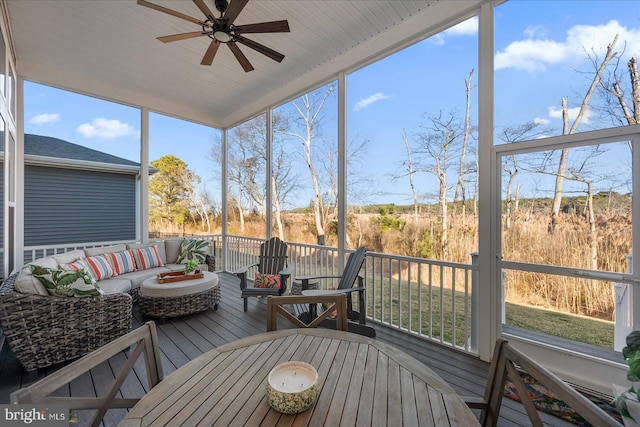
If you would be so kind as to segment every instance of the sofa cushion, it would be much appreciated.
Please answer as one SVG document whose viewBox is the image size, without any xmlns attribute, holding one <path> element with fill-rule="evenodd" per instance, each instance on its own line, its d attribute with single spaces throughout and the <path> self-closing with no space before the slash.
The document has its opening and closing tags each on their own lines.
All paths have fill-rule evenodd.
<svg viewBox="0 0 640 427">
<path fill-rule="evenodd" d="M 76 261 L 81 258 L 85 258 L 85 254 L 84 250 L 74 250 L 66 253 L 53 255 L 53 257 L 56 261 L 58 265 L 63 264 L 68 264 Z"/>
<path fill-rule="evenodd" d="M 23 267 L 16 280 L 14 287 L 17 292 L 46 296 L 50 294 L 49 293 L 44 285 L 36 278 L 32 275 L 29 265 L 37 265 L 41 267 L 52 268 L 57 268 L 58 264 L 53 257 L 46 257 L 44 258 L 38 259 Z"/>
<path fill-rule="evenodd" d="M 118 252 L 126 250 L 126 244 L 119 244 L 117 245 L 105 246 L 101 247 L 87 248 L 84 249 L 85 255 L 87 257 L 110 253 Z"/>
<path fill-rule="evenodd" d="M 131 285 L 132 289 L 138 288 L 141 282 L 150 277 L 152 277 L 165 272 L 171 271 L 164 266 L 163 267 L 153 268 L 145 270 L 137 270 L 134 272 L 126 273 L 116 278 L 121 279 L 126 279 L 131 281 Z"/>
<path fill-rule="evenodd" d="M 134 255 L 136 263 L 136 270 L 144 270 L 157 267 L 161 267 L 165 264 L 160 257 L 156 244 L 152 246 L 140 248 L 133 250 Z"/>
<path fill-rule="evenodd" d="M 167 261 L 164 242 L 151 242 L 153 243 L 137 244 L 127 244 L 126 247 L 128 249 L 137 249 L 151 247 L 155 245 L 161 260 L 164 265 Z M 135 255 L 135 250 L 134 253 Z"/>
<path fill-rule="evenodd" d="M 91 275 L 84 270 L 68 270 L 49 268 L 30 265 L 30 269 L 34 277 L 41 281 L 51 295 L 65 297 L 82 297 L 99 296 L 103 294 L 99 287 Z"/>
<path fill-rule="evenodd" d="M 181 244 L 180 253 L 177 259 L 177 264 L 186 264 L 190 259 L 194 259 L 200 264 L 205 263 L 205 259 L 208 252 L 209 242 L 205 240 L 189 239 L 184 239 Z"/>
<path fill-rule="evenodd" d="M 136 264 L 133 252 L 133 250 L 124 250 L 116 252 L 107 253 L 103 255 L 110 263 L 113 268 L 114 272 L 118 275 L 134 271 L 136 270 Z"/>
<path fill-rule="evenodd" d="M 165 264 L 173 264 L 177 263 L 178 256 L 180 255 L 180 250 L 183 239 L 181 238 L 172 238 L 164 240 L 166 259 L 164 260 Z"/>
<path fill-rule="evenodd" d="M 185 266 L 185 264 L 165 264 L 163 267 L 168 269 L 168 271 L 183 271 Z M 208 271 L 208 265 L 206 264 L 199 264 L 197 268 L 203 271 Z"/>
<path fill-rule="evenodd" d="M 107 280 L 98 281 L 98 285 L 102 291 L 106 294 L 127 293 L 131 290 L 131 281 L 120 277 L 113 277 Z"/>
</svg>

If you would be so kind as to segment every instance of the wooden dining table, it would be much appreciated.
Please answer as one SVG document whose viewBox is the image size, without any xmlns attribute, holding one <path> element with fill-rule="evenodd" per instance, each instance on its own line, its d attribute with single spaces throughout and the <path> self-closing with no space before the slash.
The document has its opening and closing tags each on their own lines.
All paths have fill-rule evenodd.
<svg viewBox="0 0 640 427">
<path fill-rule="evenodd" d="M 140 400 L 120 423 L 120 427 L 147 426 L 285 426 L 387 425 L 392 426 L 468 426 L 479 425 L 476 417 L 449 385 L 425 365 L 397 348 L 368 337 L 329 329 L 285 329 L 256 335 L 223 345 L 200 356 L 169 375 Z M 304 361 L 314 366 L 318 372 L 320 391 L 317 402 L 309 409 L 299 414 L 289 415 L 282 414 L 269 407 L 265 392 L 268 374 L 278 364 L 293 360 Z"/>
</svg>

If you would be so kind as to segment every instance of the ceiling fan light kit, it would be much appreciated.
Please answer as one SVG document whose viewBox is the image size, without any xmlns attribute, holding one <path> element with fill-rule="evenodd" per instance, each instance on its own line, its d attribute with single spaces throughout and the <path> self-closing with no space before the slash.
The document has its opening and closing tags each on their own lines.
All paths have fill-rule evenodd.
<svg viewBox="0 0 640 427">
<path fill-rule="evenodd" d="M 201 20 L 145 0 L 137 0 L 138 4 L 188 21 L 201 26 L 201 31 L 191 32 L 158 37 L 156 38 L 165 43 L 203 36 L 207 36 L 212 40 L 202 60 L 200 65 L 211 65 L 215 57 L 220 43 L 226 44 L 245 71 L 248 72 L 254 69 L 249 61 L 237 45 L 239 43 L 264 55 L 279 63 L 284 59 L 284 55 L 272 49 L 242 35 L 244 33 L 273 33 L 290 32 L 288 21 L 284 20 L 234 26 L 233 23 L 244 8 L 249 0 L 215 0 L 215 8 L 220 14 L 219 18 L 214 17 L 213 13 L 204 0 L 192 0 L 204 15 L 205 19 Z"/>
</svg>

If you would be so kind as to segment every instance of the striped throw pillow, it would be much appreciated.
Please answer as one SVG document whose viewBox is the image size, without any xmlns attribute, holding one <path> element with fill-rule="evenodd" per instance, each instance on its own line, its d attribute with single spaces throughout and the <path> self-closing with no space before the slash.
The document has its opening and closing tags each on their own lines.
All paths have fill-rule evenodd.
<svg viewBox="0 0 640 427">
<path fill-rule="evenodd" d="M 83 262 L 89 267 L 88 271 L 92 274 L 96 281 L 98 281 L 112 277 L 117 276 L 117 275 L 105 255 L 99 255 L 97 256 L 93 256 L 82 259 Z"/>
<path fill-rule="evenodd" d="M 130 272 L 136 271 L 136 263 L 132 249 L 118 252 L 109 253 L 102 255 L 107 258 L 113 268 L 114 272 L 118 275 Z"/>
<path fill-rule="evenodd" d="M 134 250 L 134 254 L 136 263 L 136 268 L 139 270 L 144 270 L 152 268 L 159 267 L 163 266 L 164 264 L 161 259 L 156 245 L 137 249 Z"/>
<path fill-rule="evenodd" d="M 59 267 L 65 270 L 73 270 L 77 271 L 82 269 L 88 272 L 90 271 L 89 267 L 82 259 L 78 259 L 78 260 L 74 262 L 68 263 L 59 264 Z"/>
</svg>

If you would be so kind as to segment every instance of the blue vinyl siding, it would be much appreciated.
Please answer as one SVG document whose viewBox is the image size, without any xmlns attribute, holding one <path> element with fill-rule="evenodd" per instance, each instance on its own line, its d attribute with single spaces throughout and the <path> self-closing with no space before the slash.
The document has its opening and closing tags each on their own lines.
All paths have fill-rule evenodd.
<svg viewBox="0 0 640 427">
<path fill-rule="evenodd" d="M 136 176 L 129 174 L 121 174 L 27 165 L 25 171 L 25 246 L 123 240 L 135 240 L 136 205 L 135 200 Z"/>
</svg>

